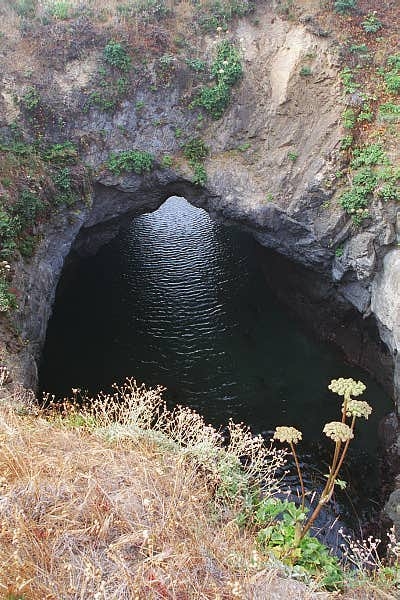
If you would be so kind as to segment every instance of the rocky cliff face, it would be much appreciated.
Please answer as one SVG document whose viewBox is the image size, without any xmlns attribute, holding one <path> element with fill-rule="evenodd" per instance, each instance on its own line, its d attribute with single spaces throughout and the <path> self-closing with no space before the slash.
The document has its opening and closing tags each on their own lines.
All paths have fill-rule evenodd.
<svg viewBox="0 0 400 600">
<path fill-rule="evenodd" d="M 343 109 L 336 42 L 313 25 L 312 17 L 303 18 L 304 23 L 287 21 L 278 16 L 271 3 L 267 3 L 256 13 L 257 21 L 239 20 L 229 33 L 206 36 L 199 42 L 204 56 L 211 60 L 222 37 L 229 37 L 241 50 L 245 74 L 233 91 L 230 105 L 220 120 L 205 118 L 201 109 L 188 107 L 197 85 L 193 72 L 179 56 L 170 56 L 168 70 L 162 74 L 162 85 L 154 62 L 146 66 L 146 72 L 111 114 L 92 106 L 82 112 L 85 95 L 100 61 L 101 51 L 92 47 L 86 54 L 46 69 L 44 96 L 58 118 L 44 124 L 43 136 L 49 143 L 68 138 L 78 144 L 82 160 L 93 169 L 91 201 L 57 213 L 49 222 L 41 226 L 41 239 L 31 260 L 17 265 L 14 286 L 20 290 L 19 308 L 15 319 L 24 347 L 16 357 L 18 377 L 28 385 L 35 385 L 37 377 L 36 365 L 44 339 L 58 280 L 65 260 L 71 251 L 81 255 L 95 250 L 114 235 L 126 217 L 157 209 L 170 195 L 182 195 L 195 205 L 203 207 L 215 218 L 237 223 L 251 232 L 258 241 L 329 281 L 330 301 L 351 305 L 363 317 L 375 317 L 383 341 L 388 346 L 395 367 L 394 394 L 400 402 L 400 323 L 399 286 L 400 250 L 396 248 L 399 232 L 396 206 L 392 203 L 374 202 L 370 210 L 371 218 L 357 228 L 336 202 L 340 183 L 335 175 L 341 168 L 340 141 L 344 133 L 340 122 Z M 103 165 L 111 153 L 133 148 L 152 152 L 156 158 L 156 168 L 150 173 L 112 175 Z M 191 169 L 182 157 L 181 143 L 200 135 L 211 150 L 204 164 L 208 178 L 203 186 L 193 184 Z M 3 124 L 8 124 L 18 116 L 11 100 L 21 82 L 9 72 L 3 83 Z M 163 169 L 161 160 L 166 154 L 172 157 L 172 166 Z"/>
</svg>

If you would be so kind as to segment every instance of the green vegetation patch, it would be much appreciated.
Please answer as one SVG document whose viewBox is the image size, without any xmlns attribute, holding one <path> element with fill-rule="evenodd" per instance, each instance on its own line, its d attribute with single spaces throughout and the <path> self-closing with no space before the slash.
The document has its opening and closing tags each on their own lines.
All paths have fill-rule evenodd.
<svg viewBox="0 0 400 600">
<path fill-rule="evenodd" d="M 105 47 L 103 51 L 103 57 L 106 63 L 107 63 L 113 67 L 120 69 L 122 71 L 127 71 L 130 69 L 132 61 L 125 48 L 122 44 L 113 40 L 110 40 Z"/>
<path fill-rule="evenodd" d="M 197 137 L 188 141 L 183 147 L 183 153 L 193 170 L 193 177 L 192 182 L 196 185 L 204 185 L 207 180 L 207 174 L 203 163 L 209 152 L 209 148 L 201 138 Z"/>
<path fill-rule="evenodd" d="M 347 213 L 352 215 L 353 220 L 356 224 L 360 224 L 369 214 L 367 207 L 371 199 L 375 196 L 385 201 L 400 199 L 400 169 L 391 165 L 389 160 L 380 143 L 366 145 L 360 148 L 355 148 L 353 152 L 353 157 L 350 164 L 352 171 L 351 187 L 340 196 L 339 202 L 342 207 Z"/>
<path fill-rule="evenodd" d="M 334 9 L 337 13 L 342 14 L 346 14 L 353 10 L 357 8 L 357 0 L 335 0 L 334 5 Z"/>
<path fill-rule="evenodd" d="M 107 166 L 111 172 L 118 175 L 124 172 L 133 172 L 137 174 L 141 174 L 152 171 L 154 159 L 153 155 L 145 151 L 133 150 L 127 150 L 117 153 L 112 153 L 107 162 Z"/>
<path fill-rule="evenodd" d="M 400 94 L 400 54 L 390 56 L 387 60 L 387 69 L 380 68 L 378 72 L 383 76 L 387 90 L 389 93 L 397 95 Z"/>
<path fill-rule="evenodd" d="M 204 2 L 198 2 L 196 20 L 202 30 L 208 32 L 214 31 L 220 29 L 226 32 L 229 23 L 233 18 L 245 16 L 253 12 L 255 8 L 255 0 L 207 0 Z"/>
<path fill-rule="evenodd" d="M 73 205 L 80 196 L 79 186 L 72 178 L 71 168 L 78 160 L 77 150 L 73 144 L 68 141 L 44 147 L 38 142 L 29 143 L 19 140 L 0 144 L 0 180 L 7 185 L 7 193 L 2 195 L 0 202 L 0 260 L 10 260 L 19 252 L 24 256 L 32 256 L 37 240 L 38 225 L 50 216 L 55 208 L 61 205 Z"/>
<path fill-rule="evenodd" d="M 192 104 L 194 106 L 201 106 L 211 115 L 213 119 L 219 119 L 222 115 L 229 104 L 231 96 L 231 89 L 234 85 L 242 76 L 243 70 L 240 52 L 233 44 L 228 41 L 224 41 L 219 44 L 217 51 L 217 56 L 211 67 L 211 72 L 216 82 L 215 86 L 207 87 L 203 87 L 199 95 Z"/>
</svg>

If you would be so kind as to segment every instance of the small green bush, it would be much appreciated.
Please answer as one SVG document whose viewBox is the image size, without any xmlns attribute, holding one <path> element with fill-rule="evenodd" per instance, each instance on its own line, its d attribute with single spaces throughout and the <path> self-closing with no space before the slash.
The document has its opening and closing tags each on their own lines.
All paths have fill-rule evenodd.
<svg viewBox="0 0 400 600">
<path fill-rule="evenodd" d="M 207 175 L 206 170 L 203 164 L 195 162 L 193 164 L 192 162 L 193 174 L 193 178 L 192 180 L 195 185 L 204 185 L 207 181 Z"/>
<path fill-rule="evenodd" d="M 54 1 L 47 6 L 48 13 L 53 17 L 60 20 L 64 20 L 68 19 L 70 15 L 71 5 L 68 0 L 52 0 Z"/>
<path fill-rule="evenodd" d="M 375 33 L 381 29 L 383 25 L 376 16 L 376 11 L 373 12 L 368 14 L 368 15 L 364 21 L 362 22 L 362 26 L 365 32 L 370 33 Z"/>
<path fill-rule="evenodd" d="M 209 87 L 204 87 L 197 98 L 192 105 L 202 106 L 214 119 L 219 119 L 229 104 L 231 96 L 231 89 L 236 82 L 241 78 L 243 70 L 239 51 L 234 45 L 227 41 L 223 41 L 218 45 L 217 56 L 211 67 L 211 72 L 217 83 L 213 86 Z"/>
<path fill-rule="evenodd" d="M 153 155 L 145 151 L 133 150 L 128 150 L 117 153 L 112 153 L 107 162 L 107 166 L 111 172 L 118 175 L 125 171 L 129 172 L 132 171 L 139 175 L 147 172 L 150 172 L 153 167 L 153 163 L 154 159 Z"/>
<path fill-rule="evenodd" d="M 122 44 L 113 40 L 110 40 L 103 50 L 103 56 L 105 61 L 112 66 L 117 68 L 123 71 L 128 71 L 131 66 L 131 59 L 126 50 Z"/>
<path fill-rule="evenodd" d="M 302 68 L 301 66 L 300 73 L 299 71 L 300 76 L 305 77 L 310 76 L 312 75 L 312 71 L 310 67 L 308 66 L 303 66 Z"/>
<path fill-rule="evenodd" d="M 199 162 L 203 161 L 209 154 L 209 149 L 205 143 L 202 139 L 197 137 L 198 138 L 193 138 L 186 143 L 183 148 L 183 153 L 186 159 L 190 161 L 194 161 Z"/>
<path fill-rule="evenodd" d="M 228 24 L 233 18 L 247 15 L 253 12 L 256 4 L 255 0 L 208 0 L 204 2 L 197 2 L 197 22 L 202 30 L 208 32 L 214 31 L 220 28 L 224 31 L 228 30 Z"/>
<path fill-rule="evenodd" d="M 17 307 L 16 296 L 11 292 L 10 292 L 8 283 L 0 275 L 0 313 L 8 312 L 13 309 Z"/>
<path fill-rule="evenodd" d="M 161 166 L 165 168 L 171 168 L 173 165 L 173 160 L 171 156 L 167 154 L 163 156 L 161 160 Z"/>
<path fill-rule="evenodd" d="M 356 115 L 354 110 L 350 108 L 347 108 L 342 114 L 342 122 L 344 127 L 348 129 L 350 129 L 354 128 L 356 121 Z"/>
<path fill-rule="evenodd" d="M 21 100 L 22 105 L 28 110 L 31 111 L 37 108 L 40 103 L 41 99 L 40 95 L 38 91 L 34 86 L 30 86 L 22 97 Z"/>
<path fill-rule="evenodd" d="M 42 156 L 45 161 L 56 164 L 61 165 L 75 164 L 78 159 L 78 153 L 76 148 L 74 144 L 68 140 L 64 142 L 54 144 L 48 147 L 43 151 Z"/>
<path fill-rule="evenodd" d="M 380 105 L 378 111 L 379 119 L 383 121 L 398 122 L 400 121 L 400 105 L 392 102 L 387 102 Z"/>
<path fill-rule="evenodd" d="M 12 213 L 18 220 L 20 225 L 20 229 L 31 227 L 34 223 L 37 217 L 45 211 L 45 205 L 42 199 L 35 193 L 27 189 L 23 189 L 17 200 L 12 207 Z"/>
<path fill-rule="evenodd" d="M 400 93 L 400 54 L 390 56 L 387 60 L 387 65 L 389 68 L 389 70 L 379 69 L 378 71 L 384 78 L 387 90 L 391 93 L 396 95 Z"/>
<path fill-rule="evenodd" d="M 339 13 L 341 14 L 345 14 L 354 9 L 357 7 L 357 0 L 335 0 L 334 5 L 334 10 Z"/>
<path fill-rule="evenodd" d="M 340 77 L 344 88 L 345 93 L 350 94 L 355 93 L 360 86 L 355 82 L 354 77 L 354 73 L 349 67 L 345 67 L 340 73 Z"/>
<path fill-rule="evenodd" d="M 15 11 L 20 17 L 25 18 L 32 18 L 36 15 L 37 0 L 16 0 L 15 3 L 11 3 Z"/>
<path fill-rule="evenodd" d="M 377 143 L 369 144 L 361 148 L 354 149 L 353 154 L 353 158 L 351 162 L 351 168 L 358 168 L 364 166 L 370 166 L 382 164 L 388 164 L 389 162 L 385 152 L 384 151 L 381 144 Z"/>
</svg>

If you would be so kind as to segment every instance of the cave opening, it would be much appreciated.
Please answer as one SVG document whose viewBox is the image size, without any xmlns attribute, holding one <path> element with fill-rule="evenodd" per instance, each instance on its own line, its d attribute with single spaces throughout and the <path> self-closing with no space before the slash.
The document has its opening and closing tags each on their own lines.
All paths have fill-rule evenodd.
<svg viewBox="0 0 400 600">
<path fill-rule="evenodd" d="M 375 408 L 370 420 L 360 425 L 344 478 L 354 482 L 350 502 L 343 496 L 337 509 L 353 523 L 370 517 L 372 509 L 379 501 L 378 421 L 392 409 L 389 397 L 365 371 L 351 364 L 339 350 L 316 336 L 298 317 L 300 312 L 315 314 L 316 308 L 303 307 L 299 279 L 305 281 L 305 274 L 274 253 L 261 247 L 250 234 L 212 219 L 207 212 L 190 204 L 184 198 L 173 196 L 158 209 L 126 221 L 119 234 L 92 256 L 79 257 L 67 262 L 59 283 L 52 317 L 49 323 L 40 368 L 40 389 L 61 398 L 70 394 L 71 387 L 94 394 L 130 376 L 149 385 L 163 385 L 168 403 L 190 405 L 215 426 L 222 426 L 230 419 L 247 423 L 254 433 L 262 433 L 267 440 L 276 425 L 292 425 L 303 431 L 304 441 L 302 459 L 307 471 L 306 480 L 323 480 L 330 446 L 323 438 L 322 429 L 325 422 L 338 419 L 340 402 L 327 388 L 331 379 L 341 377 L 360 379 L 367 384 L 366 398 Z M 318 296 L 320 323 L 328 318 L 329 309 Z M 284 295 L 288 301 L 289 308 L 281 301 Z"/>
</svg>

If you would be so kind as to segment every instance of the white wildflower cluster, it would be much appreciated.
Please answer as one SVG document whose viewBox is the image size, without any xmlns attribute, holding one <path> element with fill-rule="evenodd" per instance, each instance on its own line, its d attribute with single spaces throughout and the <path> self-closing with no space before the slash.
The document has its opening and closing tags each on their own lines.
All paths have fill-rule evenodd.
<svg viewBox="0 0 400 600">
<path fill-rule="evenodd" d="M 359 396 L 365 391 L 366 387 L 361 381 L 357 382 L 351 378 L 340 378 L 336 380 L 332 380 L 328 388 L 333 392 L 345 397 L 352 396 Z"/>
<path fill-rule="evenodd" d="M 352 399 L 348 401 L 346 407 L 344 402 L 343 404 L 343 408 L 346 408 L 346 417 L 364 417 L 366 420 L 372 412 L 372 407 L 366 402 Z"/>
<path fill-rule="evenodd" d="M 334 442 L 345 442 L 350 440 L 354 438 L 354 435 L 351 429 L 347 424 L 340 422 L 331 422 L 326 424 L 323 430 L 327 437 L 331 438 Z"/>
<path fill-rule="evenodd" d="M 370 536 L 366 539 L 358 540 L 353 539 L 348 535 L 343 532 L 343 530 L 339 530 L 339 533 L 345 541 L 341 546 L 343 550 L 343 555 L 346 561 L 352 564 L 357 569 L 361 571 L 375 569 L 381 567 L 381 562 L 378 551 L 378 548 L 381 543 L 380 539 Z"/>
<path fill-rule="evenodd" d="M 297 444 L 302 438 L 302 433 L 294 427 L 284 426 L 280 426 L 276 428 L 273 439 L 277 439 L 281 442 L 284 442 Z"/>
<path fill-rule="evenodd" d="M 4 261 L 0 261 L 0 277 L 7 278 L 11 270 L 10 264 L 7 261 L 3 260 Z"/>
</svg>

